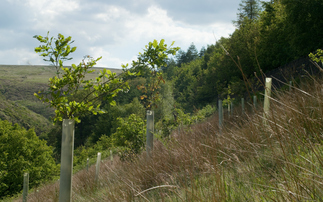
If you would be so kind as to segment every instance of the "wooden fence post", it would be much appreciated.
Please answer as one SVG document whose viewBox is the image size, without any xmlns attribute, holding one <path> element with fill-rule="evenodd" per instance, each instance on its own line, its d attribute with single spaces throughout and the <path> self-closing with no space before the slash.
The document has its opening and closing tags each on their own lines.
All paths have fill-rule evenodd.
<svg viewBox="0 0 323 202">
<path fill-rule="evenodd" d="M 270 106 L 270 102 L 269 97 L 271 96 L 271 92 L 272 78 L 266 78 L 265 96 L 264 105 L 264 113 L 268 113 L 269 111 Z"/>
<path fill-rule="evenodd" d="M 59 202 L 70 202 L 72 197 L 72 184 L 73 162 L 74 140 L 74 129 L 75 121 L 71 119 L 63 119 L 62 128 L 62 137 L 61 158 L 60 179 Z"/>
<path fill-rule="evenodd" d="M 219 121 L 220 135 L 222 131 L 223 121 L 223 111 L 222 100 L 218 100 L 218 109 L 219 117 Z"/>
<path fill-rule="evenodd" d="M 101 155 L 100 151 L 97 155 L 96 169 L 95 180 L 96 185 L 98 182 L 100 169 Z"/>
<path fill-rule="evenodd" d="M 147 111 L 147 115 L 146 113 L 147 119 L 146 136 L 146 148 L 147 154 L 150 158 L 151 153 L 153 149 L 153 140 L 154 124 L 154 111 L 148 110 Z"/>
<path fill-rule="evenodd" d="M 86 168 L 88 172 L 89 164 L 89 158 L 87 158 L 87 161 Z"/>
<path fill-rule="evenodd" d="M 266 125 L 267 123 L 266 118 L 267 120 L 267 115 L 269 111 L 270 106 L 270 102 L 269 97 L 271 96 L 271 92 L 272 78 L 266 78 L 265 96 L 264 101 L 264 124 Z"/>
<path fill-rule="evenodd" d="M 256 112 L 257 104 L 257 97 L 255 94 L 253 97 L 253 100 L 254 112 Z"/>
<path fill-rule="evenodd" d="M 27 202 L 28 193 L 29 187 L 29 173 L 24 173 L 23 189 L 23 202 Z"/>
</svg>

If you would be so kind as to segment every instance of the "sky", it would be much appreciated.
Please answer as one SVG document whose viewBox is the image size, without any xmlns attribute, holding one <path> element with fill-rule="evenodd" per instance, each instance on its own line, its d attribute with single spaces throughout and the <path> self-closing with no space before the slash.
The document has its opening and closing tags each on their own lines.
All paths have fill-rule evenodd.
<svg viewBox="0 0 323 202">
<path fill-rule="evenodd" d="M 202 48 L 215 43 L 215 38 L 227 37 L 234 32 L 235 28 L 232 21 L 236 19 L 240 0 L 113 0 L 1 0 L 0 7 L 0 64 L 15 65 L 41 65 L 48 64 L 33 49 L 41 44 L 32 36 L 37 35 L 46 36 L 48 31 L 50 36 L 57 37 L 58 32 L 75 40 L 72 46 L 77 46 L 77 50 L 72 55 L 73 61 L 64 63 L 65 65 L 78 64 L 86 54 L 95 58 L 103 56 L 97 65 L 98 67 L 121 68 L 121 64 L 131 63 L 150 41 L 165 39 L 165 43 L 170 44 L 175 40 L 175 45 L 185 51 L 193 42 L 198 50 Z"/>
</svg>

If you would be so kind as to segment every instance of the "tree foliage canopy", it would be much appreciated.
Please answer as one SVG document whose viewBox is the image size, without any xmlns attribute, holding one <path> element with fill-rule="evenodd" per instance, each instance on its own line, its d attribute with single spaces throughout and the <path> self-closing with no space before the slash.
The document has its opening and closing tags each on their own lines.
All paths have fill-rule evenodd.
<svg viewBox="0 0 323 202">
<path fill-rule="evenodd" d="M 47 92 L 41 92 L 35 93 L 35 96 L 44 102 L 49 103 L 51 107 L 55 108 L 55 114 L 54 121 L 62 121 L 62 119 L 73 119 L 77 122 L 80 122 L 79 115 L 89 112 L 95 114 L 105 112 L 100 109 L 100 103 L 96 102 L 100 99 L 107 100 L 112 104 L 115 103 L 113 99 L 120 91 L 129 89 L 128 85 L 121 77 L 117 77 L 116 73 L 113 73 L 109 70 L 103 69 L 95 80 L 86 80 L 85 75 L 94 71 L 91 69 L 101 58 L 94 59 L 87 55 L 78 65 L 72 64 L 71 67 L 63 67 L 63 61 L 72 59 L 69 55 L 76 50 L 76 47 L 70 47 L 72 41 L 70 36 L 66 38 L 60 33 L 57 38 L 52 37 L 50 38 L 48 33 L 46 37 L 38 35 L 33 37 L 43 44 L 45 44 L 35 48 L 35 53 L 41 53 L 40 56 L 44 57 L 44 60 L 52 63 L 57 68 L 57 75 L 49 79 L 49 88 Z M 82 97 L 78 95 L 83 94 Z"/>
<path fill-rule="evenodd" d="M 175 55 L 179 48 L 180 47 L 172 47 L 175 42 L 173 41 L 169 48 L 164 39 L 159 41 L 155 40 L 146 45 L 143 53 L 139 53 L 138 60 L 132 62 L 132 69 L 140 73 L 146 72 L 146 83 L 137 87 L 144 93 L 140 98 L 145 108 L 149 110 L 154 106 L 156 106 L 156 102 L 160 99 L 158 90 L 160 87 L 161 82 L 165 82 L 161 71 L 163 66 L 167 66 L 168 55 Z"/>
<path fill-rule="evenodd" d="M 45 141 L 39 139 L 33 130 L 27 130 L 17 125 L 13 125 L 9 122 L 0 120 L 0 197 L 14 194 L 20 192 L 22 189 L 24 172 L 29 172 L 29 183 L 31 188 L 38 185 L 42 182 L 48 181 L 58 174 L 58 168 L 52 156 L 52 151 L 51 147 L 47 146 Z"/>
<path fill-rule="evenodd" d="M 239 27 L 241 26 L 248 21 L 250 21 L 254 20 L 259 16 L 260 10 L 260 1 L 258 0 L 242 0 L 242 2 L 238 5 L 240 6 L 238 10 L 237 16 L 238 20 L 233 22 Z"/>
<path fill-rule="evenodd" d="M 182 61 L 186 53 L 181 50 L 176 57 L 176 61 L 170 63 L 170 67 L 162 69 L 174 85 L 174 95 L 178 105 L 184 108 L 186 112 L 192 112 L 194 107 L 199 108 L 227 97 L 227 90 L 229 85 L 234 97 L 239 96 L 245 96 L 246 91 L 252 92 L 252 88 L 245 84 L 246 79 L 251 80 L 257 76 L 261 75 L 301 57 L 305 57 L 319 48 L 323 47 L 323 22 L 321 16 L 321 10 L 323 10 L 323 2 L 320 0 L 287 0 L 263 2 L 256 0 L 242 0 L 240 6 L 236 22 L 238 25 L 236 29 L 229 37 L 220 39 L 213 45 L 209 45 L 204 52 L 203 56 L 185 64 Z"/>
</svg>

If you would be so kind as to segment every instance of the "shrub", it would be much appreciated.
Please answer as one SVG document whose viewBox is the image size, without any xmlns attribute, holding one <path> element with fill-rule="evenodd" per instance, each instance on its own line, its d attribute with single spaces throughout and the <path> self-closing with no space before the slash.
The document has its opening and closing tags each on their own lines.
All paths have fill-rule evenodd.
<svg viewBox="0 0 323 202">
<path fill-rule="evenodd" d="M 139 116 L 135 114 L 131 114 L 128 118 L 124 119 L 122 118 L 118 118 L 118 124 L 119 126 L 116 131 L 111 137 L 113 146 L 123 148 L 123 156 L 126 155 L 131 154 L 135 154 L 139 153 L 144 146 L 145 142 L 145 130 L 144 126 L 145 126 L 144 122 Z"/>
<path fill-rule="evenodd" d="M 50 180 L 58 174 L 58 168 L 52 156 L 52 149 L 48 146 L 44 140 L 40 140 L 32 129 L 28 130 L 28 131 L 17 124 L 13 125 L 7 121 L 0 120 L 0 199 L 5 196 L 12 195 L 21 191 L 23 183 L 23 176 L 24 172 L 29 172 L 29 186 L 33 187 L 38 185 L 42 182 Z"/>
</svg>

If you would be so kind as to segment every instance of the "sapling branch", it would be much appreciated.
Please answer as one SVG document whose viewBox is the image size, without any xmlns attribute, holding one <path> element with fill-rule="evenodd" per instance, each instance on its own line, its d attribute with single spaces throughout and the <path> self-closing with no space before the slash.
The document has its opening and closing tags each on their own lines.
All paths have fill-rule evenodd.
<svg viewBox="0 0 323 202">
<path fill-rule="evenodd" d="M 140 99 L 146 109 L 150 110 L 155 103 L 159 100 L 159 94 L 158 90 L 161 80 L 163 80 L 161 76 L 158 75 L 162 73 L 159 71 L 161 67 L 166 65 L 165 61 L 168 57 L 168 53 L 169 54 L 175 55 L 179 48 L 180 47 L 172 47 L 174 41 L 169 48 L 165 43 L 163 39 L 158 43 L 156 39 L 152 42 L 149 42 L 149 44 L 145 46 L 144 53 L 139 53 L 138 61 L 133 61 L 133 69 L 137 69 L 141 70 L 149 71 L 149 74 L 146 79 L 146 83 L 140 86 L 137 86 L 138 89 L 142 91 L 143 95 L 140 96 Z"/>
<path fill-rule="evenodd" d="M 77 122 L 81 122 L 78 118 L 82 113 L 91 112 L 94 114 L 105 112 L 99 109 L 100 104 L 96 101 L 107 95 L 110 100 L 121 90 L 129 87 L 126 81 L 118 78 L 115 73 L 108 72 L 104 69 L 95 81 L 85 79 L 85 75 L 94 71 L 95 70 L 90 70 L 101 58 L 94 59 L 87 55 L 77 66 L 74 64 L 68 68 L 63 66 L 63 61 L 73 59 L 68 55 L 75 51 L 76 47 L 70 47 L 70 44 L 75 41 L 71 41 L 71 37 L 66 38 L 62 35 L 58 33 L 58 38 L 52 38 L 49 40 L 48 33 L 46 38 L 37 35 L 33 37 L 45 44 L 34 49 L 36 53 L 43 53 L 40 55 L 46 58 L 43 60 L 50 61 L 55 66 L 57 75 L 49 79 L 49 92 L 46 93 L 44 97 L 43 93 L 35 94 L 39 99 L 50 104 L 50 106 L 55 108 L 55 114 L 54 121 L 65 119 L 73 119 Z M 103 77 L 107 77 L 108 81 L 100 83 L 100 82 Z M 90 91 L 82 97 L 81 92 L 86 92 L 88 89 Z M 81 95 L 81 99 L 77 97 Z M 52 45 L 54 39 L 54 45 Z M 50 59 L 46 59 L 48 56 Z"/>
</svg>

